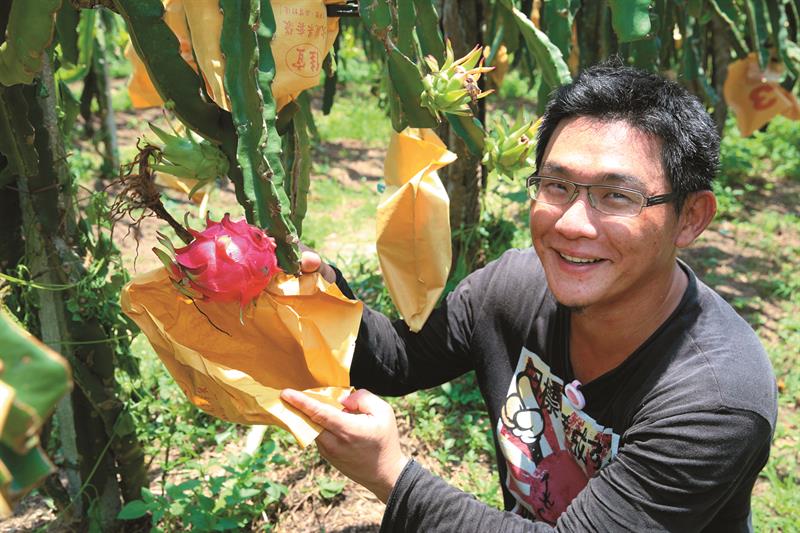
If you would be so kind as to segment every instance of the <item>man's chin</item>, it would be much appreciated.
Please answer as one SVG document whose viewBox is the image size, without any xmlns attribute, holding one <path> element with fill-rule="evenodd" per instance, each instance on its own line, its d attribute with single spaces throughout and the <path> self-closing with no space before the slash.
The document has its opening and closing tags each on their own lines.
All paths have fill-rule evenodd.
<svg viewBox="0 0 800 533">
<path fill-rule="evenodd" d="M 570 313 L 575 314 L 579 314 L 583 313 L 587 309 L 587 305 L 582 305 L 576 304 L 572 305 L 566 304 L 559 302 L 563 307 L 567 309 Z"/>
</svg>

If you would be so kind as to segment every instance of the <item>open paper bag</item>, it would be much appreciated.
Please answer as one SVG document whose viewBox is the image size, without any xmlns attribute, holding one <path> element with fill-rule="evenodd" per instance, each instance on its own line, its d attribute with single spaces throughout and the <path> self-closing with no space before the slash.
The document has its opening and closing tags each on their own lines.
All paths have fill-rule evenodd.
<svg viewBox="0 0 800 533">
<path fill-rule="evenodd" d="M 384 168 L 386 190 L 377 210 L 377 251 L 384 279 L 393 301 L 411 330 L 419 331 L 427 319 L 441 294 L 447 280 L 452 258 L 448 195 L 436 171 L 457 159 L 432 130 L 408 128 L 401 133 L 394 133 L 390 141 Z"/>
<path fill-rule="evenodd" d="M 213 303 L 188 299 L 175 289 L 165 268 L 136 276 L 122 291 L 122 308 L 140 327 L 175 380 L 192 403 L 212 415 L 236 423 L 277 425 L 290 431 L 303 447 L 317 438 L 320 428 L 279 399 L 279 394 L 283 388 L 299 389 L 325 403 L 342 408 L 338 399 L 350 390 L 349 370 L 361 316 L 362 303 L 345 298 L 334 284 L 328 284 L 318 273 L 299 277 L 277 274 L 252 306 L 245 309 L 241 322 L 239 303 Z"/>
<path fill-rule="evenodd" d="M 770 63 L 765 71 L 761 71 L 755 52 L 745 58 L 735 61 L 728 66 L 728 71 L 723 90 L 725 100 L 734 112 L 741 135 L 747 137 L 768 123 L 776 116 L 781 114 L 793 120 L 800 120 L 800 105 L 795 96 L 780 85 L 783 66 L 777 63 Z"/>
</svg>

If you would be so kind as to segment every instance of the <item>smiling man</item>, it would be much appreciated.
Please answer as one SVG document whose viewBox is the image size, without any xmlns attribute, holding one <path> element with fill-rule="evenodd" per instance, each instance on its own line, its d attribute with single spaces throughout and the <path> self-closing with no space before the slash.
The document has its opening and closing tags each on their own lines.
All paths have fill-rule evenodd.
<svg viewBox="0 0 800 533">
<path fill-rule="evenodd" d="M 714 124 L 698 100 L 676 84 L 652 74 L 610 63 L 588 69 L 554 94 L 543 118 L 537 150 L 537 173 L 527 180 L 533 249 L 513 250 L 463 280 L 417 334 L 365 307 L 351 370 L 352 383 L 378 394 L 399 395 L 440 384 L 474 370 L 493 426 L 506 511 L 492 509 L 431 474 L 401 453 L 392 408 L 364 389 L 346 399 L 343 413 L 291 390 L 282 396 L 325 428 L 316 443 L 332 464 L 388 502 L 381 531 L 651 531 L 751 531 L 750 496 L 756 477 L 767 461 L 777 411 L 775 379 L 765 353 L 751 328 L 676 255 L 679 249 L 689 246 L 711 221 L 717 207 L 710 185 L 718 164 L 719 140 Z M 304 255 L 304 268 L 333 278 L 333 271 L 314 254 Z M 337 273 L 339 287 L 350 290 Z"/>
</svg>

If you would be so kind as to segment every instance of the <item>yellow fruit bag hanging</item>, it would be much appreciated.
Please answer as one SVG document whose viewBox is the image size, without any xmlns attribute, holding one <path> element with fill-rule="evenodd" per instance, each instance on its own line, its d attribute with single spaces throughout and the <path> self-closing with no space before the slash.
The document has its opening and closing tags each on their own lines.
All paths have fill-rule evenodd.
<svg viewBox="0 0 800 533">
<path fill-rule="evenodd" d="M 329 284 L 317 274 L 298 277 L 276 274 L 254 303 L 243 310 L 238 302 L 209 302 L 186 297 L 176 289 L 166 268 L 136 276 L 122 291 L 122 308 L 140 327 L 175 380 L 192 403 L 212 415 L 236 423 L 277 425 L 290 431 L 303 447 L 316 438 L 320 429 L 297 411 L 282 402 L 278 396 L 284 387 L 302 390 L 322 401 L 340 408 L 339 398 L 350 390 L 349 370 L 361 316 L 362 303 L 345 298 L 334 284 Z"/>
<path fill-rule="evenodd" d="M 767 123 L 780 113 L 794 120 L 800 120 L 800 106 L 795 96 L 780 86 L 781 66 L 771 62 L 766 71 L 761 72 L 755 53 L 751 53 L 745 58 L 731 63 L 728 67 L 728 72 L 723 88 L 724 98 L 736 116 L 737 124 L 742 136 L 747 137 Z"/>
<path fill-rule="evenodd" d="M 278 109 L 294 99 L 300 92 L 319 84 L 323 60 L 332 46 L 338 32 L 338 18 L 328 18 L 326 12 L 326 4 L 343 4 L 346 0 L 271 0 L 276 26 L 275 35 L 271 44 L 272 52 L 276 67 L 276 75 L 272 85 L 272 92 Z"/>
<path fill-rule="evenodd" d="M 401 133 L 393 133 L 384 165 L 386 189 L 377 210 L 377 250 L 383 276 L 393 301 L 411 330 L 418 331 L 426 321 L 441 294 L 448 276 L 452 257 L 449 217 L 449 199 L 436 171 L 457 159 L 432 130 L 408 128 Z"/>
</svg>

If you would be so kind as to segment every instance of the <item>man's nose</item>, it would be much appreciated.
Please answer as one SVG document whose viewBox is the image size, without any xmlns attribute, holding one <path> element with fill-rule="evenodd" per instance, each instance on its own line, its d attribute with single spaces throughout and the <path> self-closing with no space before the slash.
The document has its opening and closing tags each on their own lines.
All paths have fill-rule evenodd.
<svg viewBox="0 0 800 533">
<path fill-rule="evenodd" d="M 555 229 L 567 238 L 572 239 L 587 238 L 591 239 L 597 237 L 597 229 L 594 222 L 594 218 L 596 215 L 596 211 L 590 204 L 587 190 L 581 190 L 576 198 L 569 204 L 565 206 L 561 216 L 560 216 L 555 225 Z"/>
</svg>

